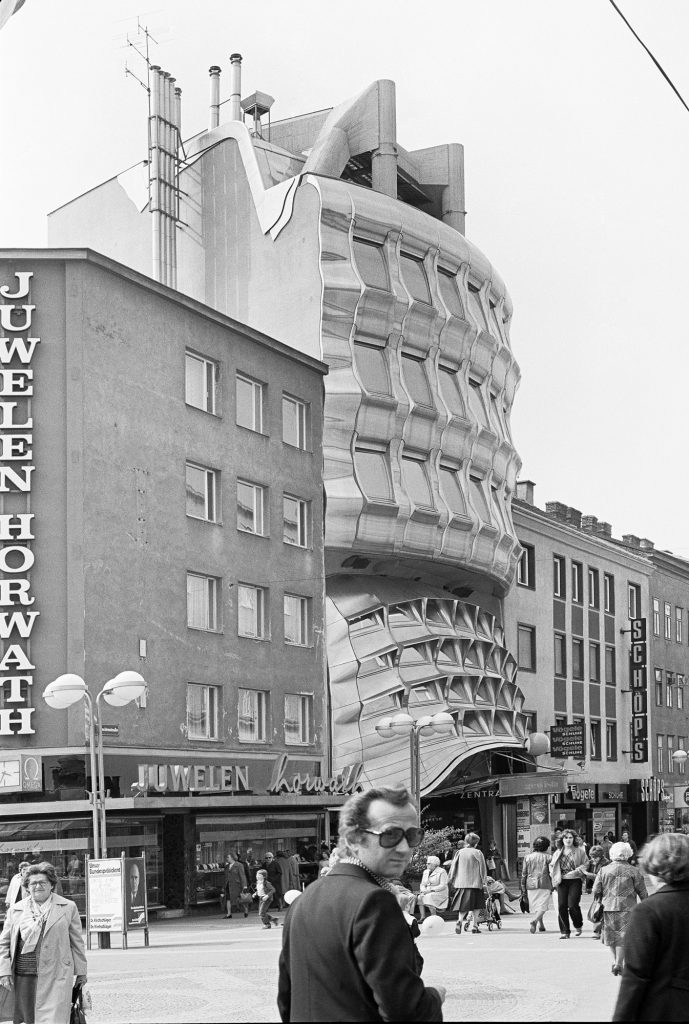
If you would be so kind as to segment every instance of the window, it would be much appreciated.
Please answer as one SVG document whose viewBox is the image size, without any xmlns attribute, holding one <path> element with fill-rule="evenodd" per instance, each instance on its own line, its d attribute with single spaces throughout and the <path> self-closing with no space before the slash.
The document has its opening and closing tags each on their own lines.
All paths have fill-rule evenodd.
<svg viewBox="0 0 689 1024">
<path fill-rule="evenodd" d="M 488 331 L 488 326 L 484 312 L 480 300 L 480 289 L 475 283 L 468 282 L 468 301 L 470 313 L 480 330 Z"/>
<path fill-rule="evenodd" d="M 439 268 L 438 273 L 439 290 L 443 301 L 449 312 L 461 318 L 464 318 L 464 312 L 459 290 L 456 276 L 449 271 Z"/>
<path fill-rule="evenodd" d="M 680 736 L 677 740 L 677 750 L 687 750 L 686 743 L 687 737 Z M 685 774 L 686 770 L 686 760 L 678 760 L 677 765 L 679 774 Z"/>
<path fill-rule="evenodd" d="M 292 545 L 304 548 L 308 546 L 309 538 L 309 503 L 299 498 L 285 494 L 283 498 L 283 542 Z"/>
<path fill-rule="evenodd" d="M 392 389 L 384 349 L 379 347 L 366 345 L 356 342 L 354 346 L 354 363 L 361 385 L 368 392 L 373 394 L 392 395 Z"/>
<path fill-rule="evenodd" d="M 198 518 L 210 522 L 218 522 L 219 517 L 217 503 L 219 494 L 218 479 L 219 475 L 215 470 L 209 469 L 193 463 L 186 462 L 186 514 L 191 517 Z"/>
<path fill-rule="evenodd" d="M 313 694 L 296 694 L 286 693 L 284 703 L 284 727 L 285 743 L 291 745 L 305 745 L 313 742 Z"/>
<path fill-rule="evenodd" d="M 679 607 L 675 607 L 675 639 L 677 643 L 683 643 L 683 609 Z"/>
<path fill-rule="evenodd" d="M 392 502 L 394 498 L 390 473 L 388 468 L 387 449 L 381 446 L 357 445 L 355 452 L 355 469 L 357 481 L 361 489 L 367 498 L 374 500 Z"/>
<path fill-rule="evenodd" d="M 478 424 L 490 430 L 491 426 L 485 403 L 480 380 L 470 376 L 469 379 L 469 388 L 468 392 L 469 404 L 473 417 Z"/>
<path fill-rule="evenodd" d="M 441 494 L 450 509 L 453 513 L 466 516 L 467 512 L 466 502 L 461 484 L 458 470 L 450 466 L 441 463 L 439 469 L 439 481 Z"/>
<path fill-rule="evenodd" d="M 401 257 L 401 263 L 402 277 L 407 290 L 413 298 L 427 304 L 431 302 L 429 286 L 424 264 L 421 258 L 402 252 Z"/>
<path fill-rule="evenodd" d="M 658 598 L 653 598 L 652 602 L 653 614 L 653 631 L 654 635 L 659 636 L 660 634 L 660 604 Z"/>
<path fill-rule="evenodd" d="M 218 602 L 219 588 L 219 578 L 193 573 L 187 573 L 187 626 L 192 628 L 216 632 L 219 628 Z"/>
<path fill-rule="evenodd" d="M 616 667 L 615 648 L 611 646 L 606 646 L 605 651 L 605 681 L 607 685 L 616 685 Z"/>
<path fill-rule="evenodd" d="M 458 373 L 456 371 L 440 366 L 438 369 L 438 384 L 441 396 L 450 413 L 466 418 L 466 409 L 465 400 L 463 395 Z"/>
<path fill-rule="evenodd" d="M 599 573 L 597 569 L 588 568 L 588 603 L 590 608 L 599 609 L 600 605 L 599 580 Z"/>
<path fill-rule="evenodd" d="M 667 641 L 672 639 L 672 613 L 671 604 L 665 601 L 664 606 L 664 637 Z"/>
<path fill-rule="evenodd" d="M 535 589 L 535 549 L 532 545 L 522 544 L 523 549 L 517 567 L 517 584 L 531 589 Z"/>
<path fill-rule="evenodd" d="M 583 640 L 578 638 L 572 638 L 572 675 L 573 679 L 580 680 L 584 680 L 584 671 Z"/>
<path fill-rule="evenodd" d="M 606 759 L 609 761 L 617 761 L 617 723 L 614 721 L 606 721 Z"/>
<path fill-rule="evenodd" d="M 631 619 L 636 619 L 641 617 L 641 594 L 640 585 L 628 583 L 628 617 Z"/>
<path fill-rule="evenodd" d="M 191 683 L 187 683 L 187 738 L 192 739 L 201 739 L 214 740 L 218 739 L 218 712 L 220 692 L 220 687 Z"/>
<path fill-rule="evenodd" d="M 554 596 L 563 599 L 566 597 L 566 564 L 564 556 L 554 555 L 553 564 L 553 588 Z"/>
<path fill-rule="evenodd" d="M 662 670 L 655 668 L 654 673 L 655 702 L 656 706 L 663 706 L 663 691 Z"/>
<path fill-rule="evenodd" d="M 518 627 L 518 668 L 528 671 L 536 671 L 536 632 L 535 627 L 521 624 Z"/>
<path fill-rule="evenodd" d="M 353 242 L 353 250 L 356 267 L 362 280 L 366 285 L 384 290 L 389 290 L 389 281 L 383 246 L 374 242 L 354 237 Z"/>
<path fill-rule="evenodd" d="M 266 724 L 269 692 L 265 691 L 239 688 L 238 693 L 238 737 L 240 742 L 265 742 L 267 738 Z"/>
<path fill-rule="evenodd" d="M 262 588 L 241 583 L 238 587 L 238 632 L 240 636 L 258 639 L 267 639 L 267 591 Z"/>
<path fill-rule="evenodd" d="M 237 529 L 242 531 L 260 536 L 266 536 L 267 488 L 261 485 L 238 479 L 237 484 Z"/>
<path fill-rule="evenodd" d="M 672 672 L 666 672 L 666 707 L 671 708 L 673 707 L 673 691 L 674 677 Z"/>
<path fill-rule="evenodd" d="M 590 681 L 600 683 L 600 644 L 596 642 L 589 642 L 589 677 Z"/>
<path fill-rule="evenodd" d="M 684 688 L 685 678 L 684 674 L 678 673 L 676 678 L 677 682 L 677 688 L 676 692 L 677 698 L 677 709 L 682 710 L 684 709 Z"/>
<path fill-rule="evenodd" d="M 524 710 L 523 714 L 525 718 L 525 730 L 527 735 L 530 733 L 537 731 L 537 712 Z"/>
<path fill-rule="evenodd" d="M 614 615 L 615 609 L 614 577 L 611 574 L 605 573 L 604 576 L 604 612 Z"/>
<path fill-rule="evenodd" d="M 427 464 L 425 459 L 405 455 L 402 459 L 402 471 L 405 490 L 411 502 L 416 506 L 430 509 L 434 508 L 434 503 L 427 471 Z"/>
<path fill-rule="evenodd" d="M 415 405 L 430 407 L 434 406 L 431 391 L 425 366 L 422 360 L 403 354 L 401 360 L 401 365 L 403 380 L 406 388 Z"/>
<path fill-rule="evenodd" d="M 185 355 L 185 398 L 186 404 L 214 415 L 216 411 L 216 396 L 218 376 L 218 367 L 216 363 L 192 352 L 187 351 Z"/>
<path fill-rule="evenodd" d="M 554 721 L 554 726 L 564 726 L 568 724 L 567 717 L 565 716 L 555 716 Z"/>
<path fill-rule="evenodd" d="M 672 755 L 675 749 L 675 737 L 672 735 L 667 735 L 667 769 L 668 773 L 673 773 L 675 770 L 675 763 L 672 758 Z"/>
<path fill-rule="evenodd" d="M 601 760 L 601 723 L 597 720 L 591 720 L 590 725 L 590 760 Z"/>
<path fill-rule="evenodd" d="M 282 408 L 283 412 L 283 442 L 302 451 L 307 449 L 307 405 L 303 401 L 283 394 Z"/>
<path fill-rule="evenodd" d="M 310 611 L 308 598 L 289 594 L 284 594 L 284 635 L 285 643 L 298 646 L 308 646 L 310 641 Z"/>
<path fill-rule="evenodd" d="M 583 603 L 583 567 L 581 563 L 572 561 L 571 568 L 572 592 L 572 602 L 580 604 Z"/>
<path fill-rule="evenodd" d="M 261 383 L 248 377 L 238 374 L 236 378 L 236 421 L 238 425 L 259 433 L 263 433 L 263 411 L 265 386 Z"/>
<path fill-rule="evenodd" d="M 483 487 L 484 483 L 483 479 L 470 473 L 470 484 L 472 501 L 476 512 L 480 520 L 489 525 L 491 524 L 490 514 L 485 494 Z"/>
<path fill-rule="evenodd" d="M 664 772 L 664 755 L 665 751 L 664 744 L 664 735 L 660 734 L 657 734 L 656 761 L 657 772 Z"/>
<path fill-rule="evenodd" d="M 564 634 L 554 633 L 554 675 L 561 677 L 566 677 L 567 672 L 566 637 Z"/>
</svg>

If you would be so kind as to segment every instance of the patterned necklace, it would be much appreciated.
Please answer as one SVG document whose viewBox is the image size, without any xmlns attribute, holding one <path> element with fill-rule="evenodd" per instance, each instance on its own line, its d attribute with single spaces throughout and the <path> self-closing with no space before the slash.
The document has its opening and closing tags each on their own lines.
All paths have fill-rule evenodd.
<svg viewBox="0 0 689 1024">
<path fill-rule="evenodd" d="M 357 857 L 351 855 L 341 859 L 338 863 L 345 863 L 354 865 L 364 870 L 375 883 L 382 888 L 386 889 L 395 896 L 397 891 L 393 883 L 372 871 Z"/>
</svg>

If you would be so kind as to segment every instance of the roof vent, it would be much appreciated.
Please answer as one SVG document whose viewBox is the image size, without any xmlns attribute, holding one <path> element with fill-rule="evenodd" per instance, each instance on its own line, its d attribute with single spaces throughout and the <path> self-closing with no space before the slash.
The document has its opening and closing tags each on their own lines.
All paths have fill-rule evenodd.
<svg viewBox="0 0 689 1024">
<path fill-rule="evenodd" d="M 268 114 L 267 133 L 267 140 L 270 141 L 270 110 L 274 102 L 274 98 L 268 94 L 257 91 L 241 101 L 241 107 L 245 114 L 253 118 L 254 124 L 253 135 L 263 139 L 263 134 L 262 117 Z"/>
<path fill-rule="evenodd" d="M 516 495 L 517 499 L 521 500 L 530 505 L 534 506 L 534 497 L 535 483 L 529 480 L 516 481 Z"/>
</svg>

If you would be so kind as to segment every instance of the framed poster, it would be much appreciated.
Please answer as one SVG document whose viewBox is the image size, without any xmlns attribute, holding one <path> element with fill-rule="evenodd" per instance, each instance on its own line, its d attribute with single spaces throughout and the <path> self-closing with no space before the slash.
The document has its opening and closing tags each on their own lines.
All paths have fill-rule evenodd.
<svg viewBox="0 0 689 1024">
<path fill-rule="evenodd" d="M 121 858 L 94 859 L 86 858 L 86 902 L 87 916 L 86 927 L 87 933 L 96 932 L 124 932 L 123 895 L 123 862 Z"/>
<path fill-rule="evenodd" d="M 145 865 L 145 857 L 124 857 L 124 864 L 126 931 L 139 927 L 147 928 L 147 903 Z"/>
</svg>

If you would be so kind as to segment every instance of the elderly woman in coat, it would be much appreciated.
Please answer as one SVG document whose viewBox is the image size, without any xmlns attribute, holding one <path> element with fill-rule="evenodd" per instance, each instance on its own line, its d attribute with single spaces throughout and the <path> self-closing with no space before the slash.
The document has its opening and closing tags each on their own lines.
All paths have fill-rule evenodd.
<svg viewBox="0 0 689 1024">
<path fill-rule="evenodd" d="M 449 873 L 449 881 L 458 891 L 458 920 L 454 930 L 460 935 L 463 927 L 465 931 L 469 929 L 470 922 L 473 918 L 472 933 L 479 933 L 477 911 L 484 910 L 487 893 L 487 871 L 484 856 L 477 848 L 481 838 L 475 833 L 469 832 L 465 838 L 465 846 L 457 850 L 452 862 Z"/>
<path fill-rule="evenodd" d="M 689 958 L 687 954 L 687 923 L 689 919 L 689 836 L 673 833 L 659 834 L 643 847 L 639 856 L 640 866 L 653 881 L 661 886 L 651 893 L 645 901 L 636 905 L 631 912 L 625 939 L 625 963 L 616 1005 L 612 1017 L 612 1021 L 687 1021 L 687 995 L 689 991 Z"/>
<path fill-rule="evenodd" d="M 29 896 L 9 908 L 0 940 L 0 986 L 14 993 L 14 1024 L 69 1024 L 72 989 L 75 981 L 83 986 L 87 979 L 87 966 L 80 917 L 75 903 L 55 893 L 57 875 L 52 864 L 44 862 L 30 867 L 26 881 Z M 8 1016 L 7 1003 L 3 1012 Z"/>
<path fill-rule="evenodd" d="M 448 872 L 441 866 L 440 860 L 437 856 L 429 855 L 426 862 L 427 866 L 422 877 L 417 902 L 421 921 L 425 916 L 427 911 L 432 915 L 436 913 L 436 909 L 446 909 L 448 904 L 449 890 Z"/>
<path fill-rule="evenodd" d="M 601 899 L 603 906 L 603 943 L 611 948 L 613 958 L 612 973 L 618 975 L 622 973 L 625 935 L 631 913 L 637 901 L 646 899 L 647 893 L 644 879 L 639 868 L 629 863 L 634 852 L 629 844 L 624 842 L 617 842 L 611 846 L 609 853 L 611 863 L 600 870 L 595 879 L 593 887 L 593 899 Z"/>
</svg>

